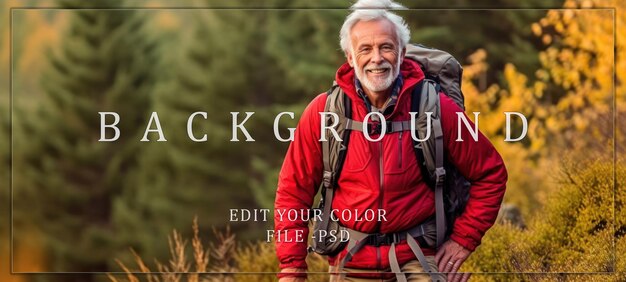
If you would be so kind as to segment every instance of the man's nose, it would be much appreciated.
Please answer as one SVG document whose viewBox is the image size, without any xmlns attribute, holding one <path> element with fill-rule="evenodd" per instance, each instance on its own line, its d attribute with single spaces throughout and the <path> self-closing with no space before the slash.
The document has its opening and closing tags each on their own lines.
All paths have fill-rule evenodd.
<svg viewBox="0 0 626 282">
<path fill-rule="evenodd" d="M 384 59 L 380 50 L 381 49 L 375 48 L 374 47 L 373 53 L 371 58 L 371 62 L 377 64 L 378 64 L 382 63 Z"/>
</svg>

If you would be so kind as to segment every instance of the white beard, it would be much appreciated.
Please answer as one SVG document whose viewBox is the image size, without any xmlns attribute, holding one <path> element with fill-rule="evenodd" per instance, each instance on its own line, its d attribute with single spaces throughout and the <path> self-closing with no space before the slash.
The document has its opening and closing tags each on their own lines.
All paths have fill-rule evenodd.
<svg viewBox="0 0 626 282">
<path fill-rule="evenodd" d="M 392 84 L 399 73 L 400 67 L 400 62 L 393 66 L 388 62 L 386 61 L 379 65 L 369 67 L 386 68 L 390 68 L 392 71 L 387 73 L 386 77 L 372 80 L 369 79 L 365 72 L 369 65 L 369 64 L 360 69 L 357 66 L 355 57 L 353 57 L 353 64 L 355 67 L 355 74 L 364 87 L 371 91 L 376 92 L 387 90 Z"/>
</svg>

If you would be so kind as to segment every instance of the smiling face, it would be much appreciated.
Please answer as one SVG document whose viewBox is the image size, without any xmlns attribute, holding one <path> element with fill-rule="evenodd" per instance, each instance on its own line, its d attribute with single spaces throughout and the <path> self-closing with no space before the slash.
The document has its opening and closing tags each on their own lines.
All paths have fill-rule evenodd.
<svg viewBox="0 0 626 282">
<path fill-rule="evenodd" d="M 347 55 L 348 63 L 355 69 L 355 73 L 364 88 L 372 92 L 383 92 L 388 90 L 399 73 L 400 63 L 403 58 L 404 50 L 400 50 L 399 42 L 393 24 L 389 21 L 385 19 L 370 21 L 358 21 L 352 28 L 350 33 L 351 47 L 351 51 Z"/>
</svg>

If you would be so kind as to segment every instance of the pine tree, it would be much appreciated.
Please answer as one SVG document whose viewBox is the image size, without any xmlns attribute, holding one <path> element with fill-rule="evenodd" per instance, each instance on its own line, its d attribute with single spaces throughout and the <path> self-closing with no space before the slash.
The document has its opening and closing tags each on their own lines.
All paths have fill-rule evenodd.
<svg viewBox="0 0 626 282">
<path fill-rule="evenodd" d="M 249 184 L 255 198 L 261 207 L 272 208 L 274 200 L 279 172 L 288 143 L 277 142 L 272 130 L 275 116 L 280 112 L 293 112 L 295 117 L 293 120 L 286 116 L 281 117 L 279 131 L 283 139 L 288 136 L 287 128 L 295 128 L 300 115 L 306 105 L 316 96 L 326 91 L 331 87 L 337 68 L 346 61 L 344 55 L 340 48 L 338 34 L 347 11 L 319 9 L 336 3 L 329 1 L 319 1 L 315 3 L 308 1 L 277 1 L 273 4 L 284 9 L 272 11 L 262 32 L 265 37 L 264 44 L 264 51 L 281 70 L 283 74 L 270 76 L 275 82 L 270 90 L 272 105 L 264 108 L 266 116 L 259 118 L 259 127 L 264 129 L 266 142 L 255 144 L 261 148 L 253 151 L 252 164 L 254 175 Z M 312 9 L 289 9 L 291 8 L 314 8 Z"/>
<path fill-rule="evenodd" d="M 184 44 L 170 44 L 166 47 L 169 63 L 169 79 L 163 82 L 163 87 L 156 93 L 154 109 L 158 113 L 168 142 L 152 142 L 144 144 L 145 152 L 139 160 L 140 169 L 130 180 L 122 198 L 115 204 L 115 212 L 121 224 L 134 235 L 128 238 L 143 257 L 167 258 L 168 248 L 161 243 L 173 229 L 186 230 L 194 215 L 198 215 L 201 229 L 206 231 L 212 227 L 223 229 L 229 222 L 229 209 L 254 208 L 256 205 L 247 188 L 250 157 L 248 150 L 256 142 L 245 142 L 246 138 L 242 133 L 238 133 L 239 142 L 231 142 L 232 112 L 240 112 L 238 118 L 239 122 L 244 119 L 246 111 L 255 111 L 250 102 L 255 96 L 254 88 L 261 87 L 249 77 L 252 62 L 264 55 L 248 51 L 253 41 L 248 41 L 257 18 L 235 10 L 196 10 L 193 14 L 193 36 Z M 193 142 L 187 133 L 187 121 L 193 112 L 207 112 L 207 118 L 196 116 L 192 124 L 194 137 L 199 139 L 206 133 L 207 141 Z M 255 140 L 259 131 L 253 124 L 256 114 L 245 125 Z M 239 236 L 245 237 L 241 223 L 229 223 Z M 271 71 L 273 65 L 269 64 L 267 71 Z"/>
<path fill-rule="evenodd" d="M 15 138 L 15 213 L 18 218 L 26 218 L 45 234 L 51 271 L 106 271 L 111 249 L 117 248 L 116 238 L 126 231 L 118 228 L 112 223 L 112 202 L 121 192 L 125 179 L 136 168 L 138 152 L 141 148 L 139 140 L 147 122 L 152 92 L 157 78 L 155 72 L 158 66 L 156 41 L 145 33 L 145 16 L 135 10 L 101 10 L 92 8 L 121 7 L 121 1 L 62 1 L 61 6 L 86 9 L 59 11 L 68 14 L 70 22 L 60 49 L 49 53 L 48 60 L 49 66 L 41 82 L 46 95 L 38 104 L 37 112 L 19 115 L 17 119 L 20 129 Z M 100 112 L 116 111 L 122 119 L 118 125 L 122 136 L 115 142 L 100 142 Z M 72 276 L 71 279 L 86 281 L 86 276 Z M 15 228 L 15 238 L 20 238 L 20 228 Z"/>
<path fill-rule="evenodd" d="M 338 51 L 336 35 L 340 26 L 326 24 L 327 19 L 340 20 L 335 11 L 249 10 L 198 10 L 195 19 L 195 31 L 187 44 L 171 46 L 172 50 L 184 49 L 181 56 L 172 57 L 171 68 L 172 80 L 159 92 L 154 108 L 159 112 L 168 142 L 151 142 L 141 160 L 142 169 L 128 189 L 126 197 L 116 207 L 126 227 L 132 230 L 143 257 L 165 257 L 167 248 L 154 249 L 172 229 L 185 230 L 194 214 L 199 216 L 202 228 L 231 226 L 238 237 L 260 239 L 264 229 L 273 228 L 270 222 L 229 222 L 229 209 L 272 208 L 278 173 L 288 143 L 277 142 L 272 130 L 275 116 L 282 111 L 295 112 L 295 119 L 282 118 L 279 129 L 284 138 L 288 133 L 285 127 L 295 127 L 299 114 L 312 97 L 329 89 L 343 54 Z M 242 121 L 246 111 L 255 112 L 245 125 L 256 142 L 245 142 L 245 136 L 238 131 L 239 142 L 232 142 L 232 112 L 239 112 L 238 121 Z M 207 111 L 207 120 L 198 115 L 192 124 L 196 139 L 207 133 L 207 142 L 192 142 L 187 135 L 187 122 L 190 114 L 199 111 Z M 159 221 L 159 225 L 147 226 L 141 225 L 142 221 Z M 246 3 L 228 2 L 238 7 Z M 280 3 L 265 3 L 272 6 Z M 314 51 L 308 46 L 317 46 Z"/>
</svg>

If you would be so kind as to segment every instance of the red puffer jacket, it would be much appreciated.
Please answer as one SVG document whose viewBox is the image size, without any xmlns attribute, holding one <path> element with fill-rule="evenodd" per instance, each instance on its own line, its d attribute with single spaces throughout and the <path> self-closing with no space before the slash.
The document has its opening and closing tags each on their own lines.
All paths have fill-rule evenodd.
<svg viewBox="0 0 626 282">
<path fill-rule="evenodd" d="M 411 228 L 434 214 L 434 193 L 424 181 L 413 151 L 410 132 L 387 133 L 380 142 L 369 142 L 360 131 L 352 131 L 346 158 L 332 205 L 332 209 L 359 211 L 385 209 L 385 222 L 349 219 L 340 221 L 343 226 L 367 233 L 393 233 Z M 443 132 L 446 154 L 448 158 L 471 183 L 469 202 L 463 215 L 456 220 L 451 239 L 470 250 L 474 250 L 480 243 L 482 237 L 495 221 L 505 190 L 507 175 L 503 160 L 486 137 L 480 134 L 476 143 L 465 126 L 461 124 L 463 142 L 457 142 L 457 112 L 463 112 L 448 96 L 440 94 Z M 296 233 L 303 234 L 304 239 L 297 242 L 275 242 L 281 268 L 306 268 L 308 223 L 300 218 L 293 220 L 279 217 L 278 210 L 298 210 L 311 208 L 322 179 L 323 164 L 320 137 L 320 112 L 324 111 L 327 94 L 320 94 L 308 105 L 301 117 L 292 142 L 288 150 L 280 173 L 275 202 L 275 233 L 284 232 L 282 236 L 296 237 Z M 416 62 L 405 60 L 400 67 L 404 82 L 395 109 L 385 120 L 400 121 L 409 119 L 411 91 L 416 84 L 425 77 Z M 389 246 L 364 246 L 345 267 L 365 269 L 384 269 L 389 267 L 388 254 Z M 336 73 L 336 81 L 352 101 L 353 120 L 362 121 L 368 112 L 364 100 L 357 95 L 354 83 L 354 69 L 345 63 Z M 400 264 L 416 258 L 404 240 L 396 246 L 397 257 Z M 329 260 L 334 265 L 337 259 L 344 257 L 345 251 Z M 435 251 L 431 249 L 423 249 L 425 255 L 434 255 Z M 379 135 L 371 135 L 375 140 Z"/>
</svg>

